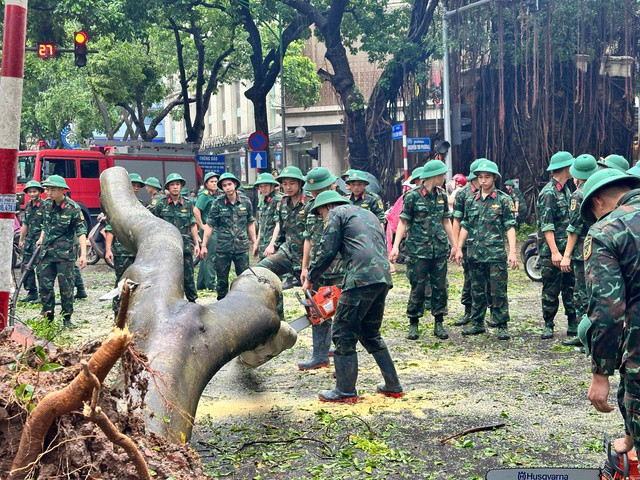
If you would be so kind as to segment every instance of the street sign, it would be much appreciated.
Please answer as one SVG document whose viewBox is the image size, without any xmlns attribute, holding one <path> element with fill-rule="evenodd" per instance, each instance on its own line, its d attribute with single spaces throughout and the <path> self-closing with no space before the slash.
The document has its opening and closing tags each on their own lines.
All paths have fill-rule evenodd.
<svg viewBox="0 0 640 480">
<path fill-rule="evenodd" d="M 249 149 L 256 151 L 263 151 L 267 149 L 269 143 L 268 138 L 264 133 L 256 131 L 250 135 L 248 141 Z"/>
<path fill-rule="evenodd" d="M 403 125 L 401 124 L 394 124 L 392 128 L 392 140 L 401 140 L 403 136 Z"/>
<path fill-rule="evenodd" d="M 250 151 L 250 168 L 267 168 L 267 155 L 265 151 Z"/>
<path fill-rule="evenodd" d="M 407 151 L 410 153 L 427 153 L 431 152 L 431 139 L 428 137 L 424 138 L 407 138 Z"/>
<path fill-rule="evenodd" d="M 204 155 L 200 154 L 196 155 L 196 159 L 201 168 L 207 173 L 212 172 L 219 174 L 223 174 L 226 170 L 226 160 L 225 155 Z"/>
</svg>

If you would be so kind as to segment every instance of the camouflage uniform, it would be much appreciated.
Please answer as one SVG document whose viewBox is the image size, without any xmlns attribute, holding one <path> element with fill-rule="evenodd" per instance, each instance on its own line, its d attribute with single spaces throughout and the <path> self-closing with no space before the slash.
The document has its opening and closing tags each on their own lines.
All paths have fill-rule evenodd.
<svg viewBox="0 0 640 480">
<path fill-rule="evenodd" d="M 261 198 L 258 211 L 259 237 L 259 260 L 264 260 L 264 251 L 270 243 L 274 232 L 275 226 L 278 220 L 278 212 L 279 206 L 283 198 L 282 194 L 274 190 L 268 196 Z M 280 244 L 276 243 L 276 248 L 278 248 Z"/>
<path fill-rule="evenodd" d="M 526 199 L 519 188 L 513 186 L 510 194 L 509 195 L 514 203 L 518 202 L 518 207 L 516 221 L 518 226 L 523 223 L 527 213 Z"/>
<path fill-rule="evenodd" d="M 384 204 L 380 196 L 374 193 L 365 191 L 362 195 L 357 198 L 352 194 L 344 197 L 354 205 L 373 212 L 382 224 L 386 223 L 385 211 Z"/>
<path fill-rule="evenodd" d="M 487 305 L 487 291 L 490 291 L 493 320 L 498 328 L 506 328 L 509 320 L 509 309 L 507 293 L 508 272 L 507 267 L 507 252 L 505 246 L 505 240 L 507 231 L 516 226 L 513 202 L 507 194 L 495 189 L 492 193 L 483 198 L 480 190 L 474 196 L 468 196 L 465 205 L 465 212 L 461 227 L 469 232 L 473 232 L 471 241 L 467 240 L 467 252 L 471 276 L 471 293 L 472 297 L 471 324 L 483 328 Z"/>
<path fill-rule="evenodd" d="M 23 223 L 28 226 L 28 232 L 24 239 L 23 256 L 24 260 L 21 269 L 24 272 L 26 265 L 36 249 L 36 243 L 40 236 L 42 226 L 43 214 L 43 210 L 45 203 L 44 199 L 39 199 L 35 204 L 30 200 L 26 205 L 24 211 L 24 218 Z M 29 272 L 24 278 L 23 285 L 26 291 L 30 294 L 28 295 L 37 297 L 38 291 L 36 280 L 35 269 Z"/>
<path fill-rule="evenodd" d="M 217 288 L 217 299 L 222 300 L 228 292 L 229 285 L 228 280 L 232 261 L 235 267 L 235 271 L 238 276 L 249 267 L 249 249 L 248 226 L 255 221 L 252 204 L 248 197 L 237 192 L 236 203 L 231 203 L 226 195 L 216 198 L 212 203 L 207 219 L 207 223 L 217 235 L 215 254 L 215 269 L 218 281 Z"/>
<path fill-rule="evenodd" d="M 108 221 L 105 227 L 105 232 L 111 232 L 114 236 L 111 246 L 111 250 L 113 254 L 113 261 L 115 276 L 115 286 L 117 286 L 124 273 L 135 261 L 135 254 L 129 252 L 117 238 L 110 224 Z M 112 300 L 112 310 L 117 314 L 119 307 L 119 295 Z"/>
<path fill-rule="evenodd" d="M 588 300 L 587 296 L 584 267 L 583 254 L 583 243 L 588 231 L 585 221 L 580 214 L 580 207 L 582 203 L 584 194 L 581 184 L 572 194 L 570 198 L 570 217 L 567 232 L 575 234 L 578 236 L 575 246 L 572 252 L 572 266 L 575 279 L 573 299 L 577 318 L 581 318 L 586 313 Z M 567 332 L 575 336 L 577 332 L 575 328 Z"/>
<path fill-rule="evenodd" d="M 215 267 L 215 259 L 217 231 L 213 230 L 207 245 L 208 254 L 206 258 L 199 263 L 199 267 L 196 284 L 198 290 L 206 289 L 209 290 L 216 290 L 217 286 Z M 196 200 L 195 206 L 200 210 L 203 223 L 207 222 L 208 217 L 211 207 L 213 201 L 219 197 L 226 195 L 218 189 L 212 194 L 206 187 L 198 196 Z"/>
<path fill-rule="evenodd" d="M 74 288 L 73 284 L 74 278 L 73 270 L 77 255 L 76 246 L 78 237 L 87 233 L 83 215 L 77 203 L 65 196 L 60 205 L 50 200 L 44 202 L 43 209 L 42 230 L 44 230 L 44 237 L 41 250 L 41 260 L 37 270 L 42 306 L 42 313 L 52 318 L 55 306 L 55 299 L 54 284 L 57 276 L 59 285 L 63 318 L 69 319 L 73 312 Z"/>
<path fill-rule="evenodd" d="M 538 231 L 539 253 L 543 285 L 542 294 L 542 310 L 545 327 L 552 330 L 554 326 L 554 319 L 557 313 L 559 305 L 559 295 L 561 294 L 570 329 L 574 330 L 577 326 L 576 315 L 573 298 L 575 279 L 573 272 L 564 273 L 552 264 L 551 251 L 544 237 L 544 232 L 549 231 L 554 232 L 555 242 L 561 255 L 563 254 L 567 243 L 567 228 L 569 224 L 570 192 L 567 185 L 562 185 L 552 178 L 539 194 L 537 202 L 538 218 Z"/>
<path fill-rule="evenodd" d="M 473 232 L 469 230 L 467 240 L 462 248 L 463 256 L 462 264 L 464 280 L 461 298 L 461 302 L 465 307 L 466 314 L 470 315 L 472 303 L 471 290 L 471 274 L 469 269 L 469 265 L 467 251 L 467 246 L 473 239 Z M 453 217 L 457 219 L 461 222 L 465 214 L 465 207 L 468 197 L 473 195 L 479 190 L 470 182 L 458 192 L 454 200 L 453 211 Z M 491 306 L 492 302 L 489 291 L 487 292 L 487 304 Z"/>
<path fill-rule="evenodd" d="M 167 197 L 166 196 L 161 190 L 157 192 L 151 196 L 151 200 L 147 208 L 151 210 L 151 209 L 155 207 L 158 202 L 163 200 Z"/>
<path fill-rule="evenodd" d="M 424 314 L 425 296 L 425 291 L 430 285 L 431 289 L 431 311 L 436 319 L 440 319 L 447 314 L 447 262 L 450 250 L 448 239 L 442 221 L 451 218 L 445 191 L 441 187 L 436 187 L 434 192 L 430 192 L 423 186 L 406 194 L 400 219 L 407 221 L 407 238 L 405 242 L 405 248 L 407 256 L 407 276 L 411 284 L 411 289 L 407 309 L 407 316 L 415 323 Z"/>
<path fill-rule="evenodd" d="M 191 237 L 191 228 L 196 222 L 193 212 L 193 203 L 181 196 L 177 202 L 173 202 L 170 195 L 159 200 L 153 205 L 149 205 L 149 210 L 156 216 L 174 225 L 179 231 L 183 239 L 183 263 L 184 285 L 185 295 L 188 301 L 193 302 L 197 299 L 197 291 L 195 287 L 194 275 L 193 252 L 193 241 Z"/>
</svg>

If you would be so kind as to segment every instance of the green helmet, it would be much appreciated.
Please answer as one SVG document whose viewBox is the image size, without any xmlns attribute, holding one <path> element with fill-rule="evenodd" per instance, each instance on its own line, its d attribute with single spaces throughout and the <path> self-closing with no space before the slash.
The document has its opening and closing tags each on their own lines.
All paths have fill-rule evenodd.
<svg viewBox="0 0 640 480">
<path fill-rule="evenodd" d="M 584 196 L 580 209 L 582 218 L 590 222 L 595 222 L 596 220 L 591 210 L 591 197 L 599 190 L 606 186 L 616 183 L 626 184 L 634 188 L 640 187 L 640 178 L 612 168 L 605 168 L 592 174 L 585 183 L 583 188 Z"/>
<path fill-rule="evenodd" d="M 145 184 L 145 185 L 153 187 L 159 189 L 157 190 L 162 190 L 162 186 L 160 185 L 159 180 L 155 177 L 150 177 L 146 179 Z"/>
<path fill-rule="evenodd" d="M 219 178 L 219 184 L 222 185 L 223 180 L 231 180 L 236 184 L 236 188 L 240 187 L 241 183 L 235 176 L 235 175 L 229 172 L 224 172 Z"/>
<path fill-rule="evenodd" d="M 45 187 L 57 187 L 65 189 L 69 189 L 69 188 L 64 178 L 58 175 L 50 175 L 43 183 L 42 181 L 42 186 Z"/>
<path fill-rule="evenodd" d="M 482 161 L 486 161 L 488 159 L 482 158 L 473 161 L 470 166 L 470 173 L 467 177 L 467 180 L 470 181 L 476 178 L 476 176 L 474 172 L 477 167 L 479 166 Z"/>
<path fill-rule="evenodd" d="M 260 173 L 257 177 L 256 182 L 255 180 L 254 185 L 269 184 L 275 185 L 279 185 L 278 181 L 274 178 L 272 174 L 268 173 Z"/>
<path fill-rule="evenodd" d="M 367 185 L 370 183 L 365 172 L 358 170 L 353 170 L 353 169 L 349 171 L 351 172 L 349 176 L 345 181 L 345 183 L 350 183 L 356 181 L 361 181 L 365 183 Z"/>
<path fill-rule="evenodd" d="M 506 186 L 510 186 L 515 187 L 515 181 L 511 179 L 510 179 L 504 182 L 505 187 Z"/>
<path fill-rule="evenodd" d="M 572 155 L 568 152 L 564 151 L 560 151 L 551 156 L 549 167 L 548 165 L 547 171 L 553 171 L 561 169 L 570 166 L 574 163 L 574 159 Z"/>
<path fill-rule="evenodd" d="M 440 160 L 431 160 L 424 165 L 423 170 L 420 176 L 420 179 L 427 179 L 439 175 L 446 173 L 447 169 L 446 165 Z"/>
<path fill-rule="evenodd" d="M 182 187 L 180 194 L 185 197 L 187 197 L 189 195 L 189 191 L 187 187 Z"/>
<path fill-rule="evenodd" d="M 613 168 L 625 172 L 630 168 L 629 162 L 622 156 L 617 154 L 613 154 L 606 157 L 602 162 L 606 168 Z"/>
<path fill-rule="evenodd" d="M 485 173 L 491 173 L 497 175 L 499 179 L 502 179 L 497 166 L 494 162 L 487 159 L 483 159 L 475 169 L 474 173 L 477 177 L 477 174 L 482 172 Z"/>
<path fill-rule="evenodd" d="M 355 169 L 349 169 L 342 174 L 341 174 L 340 178 L 346 182 L 347 179 L 351 174 L 354 170 Z"/>
<path fill-rule="evenodd" d="M 423 171 L 423 167 L 421 166 L 422 167 L 418 167 L 413 170 L 409 179 L 412 182 L 416 181 L 414 180 L 419 180 L 421 175 Z"/>
<path fill-rule="evenodd" d="M 221 175 L 215 172 L 207 172 L 205 176 L 203 182 L 204 185 L 206 185 L 207 181 L 212 178 L 214 177 L 219 179 L 220 176 Z"/>
<path fill-rule="evenodd" d="M 570 168 L 570 174 L 575 178 L 581 180 L 586 180 L 593 174 L 599 170 L 598 165 L 595 158 L 591 155 L 587 154 L 583 154 L 578 156 L 573 164 Z"/>
<path fill-rule="evenodd" d="M 42 193 L 44 190 L 44 188 L 38 181 L 32 180 L 28 182 L 27 182 L 23 188 L 23 192 L 26 192 L 30 188 L 36 188 L 40 190 Z"/>
<path fill-rule="evenodd" d="M 326 168 L 322 167 L 315 167 L 307 173 L 306 178 L 306 182 L 303 188 L 308 191 L 313 191 L 320 190 L 326 188 L 330 186 L 337 181 L 337 177 L 330 172 Z"/>
<path fill-rule="evenodd" d="M 317 213 L 317 209 L 322 206 L 329 204 L 347 204 L 352 203 L 333 190 L 326 190 L 328 191 L 321 192 L 316 198 L 310 213 Z"/>
<path fill-rule="evenodd" d="M 627 171 L 628 174 L 640 177 L 640 164 L 636 164 L 636 165 L 628 170 Z"/>
<path fill-rule="evenodd" d="M 277 179 L 278 182 L 281 183 L 283 179 L 288 178 L 292 179 L 296 179 L 304 183 L 305 179 L 301 171 L 298 167 L 292 166 L 288 166 L 283 169 L 280 173 Z"/>
<path fill-rule="evenodd" d="M 133 183 L 137 183 L 144 187 L 145 183 L 139 174 L 135 173 L 130 173 L 129 175 L 130 181 L 133 185 Z"/>
<path fill-rule="evenodd" d="M 172 173 L 167 176 L 164 187 L 165 189 L 168 188 L 168 184 L 174 181 L 180 181 L 183 187 L 186 186 L 186 181 L 180 174 L 176 173 Z"/>
</svg>

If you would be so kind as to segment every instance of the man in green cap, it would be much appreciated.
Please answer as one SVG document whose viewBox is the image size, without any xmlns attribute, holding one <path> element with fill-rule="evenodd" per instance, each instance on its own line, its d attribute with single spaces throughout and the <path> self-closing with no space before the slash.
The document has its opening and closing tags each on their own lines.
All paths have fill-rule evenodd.
<svg viewBox="0 0 640 480">
<path fill-rule="evenodd" d="M 352 203 L 352 204 L 373 212 L 378 218 L 383 226 L 386 221 L 384 205 L 379 195 L 366 191 L 366 186 L 370 183 L 365 172 L 357 170 L 351 170 L 349 176 L 344 182 L 349 186 L 350 194 L 344 197 Z"/>
<path fill-rule="evenodd" d="M 241 183 L 232 173 L 226 172 L 220 177 L 219 182 L 225 195 L 217 198 L 213 201 L 207 218 L 201 254 L 202 258 L 206 259 L 209 241 L 213 231 L 217 233 L 217 239 L 215 249 L 215 268 L 217 279 L 217 299 L 221 300 L 227 295 L 229 287 L 229 272 L 233 261 L 237 277 L 249 267 L 249 251 L 254 251 L 258 246 L 252 202 L 248 198 L 237 191 Z"/>
<path fill-rule="evenodd" d="M 504 183 L 506 192 L 511 198 L 514 204 L 516 220 L 517 224 L 516 229 L 523 223 L 527 213 L 526 201 L 520 189 L 516 185 L 514 180 L 508 180 Z"/>
<path fill-rule="evenodd" d="M 425 293 L 428 286 L 431 290 L 431 311 L 434 318 L 434 335 L 441 339 L 447 339 L 448 335 L 443 325 L 444 317 L 447 313 L 447 262 L 454 252 L 456 244 L 454 239 L 446 192 L 442 187 L 447 169 L 441 160 L 431 160 L 425 164 L 421 176 L 422 186 L 406 194 L 393 248 L 389 256 L 389 261 L 394 262 L 397 258 L 402 237 L 408 231 L 408 236 L 405 245 L 407 253 L 407 274 L 411 287 L 407 310 L 409 325 L 408 339 L 415 340 L 419 337 L 418 325 L 420 317 L 424 315 Z"/>
<path fill-rule="evenodd" d="M 577 189 L 570 196 L 570 220 L 567 228 L 568 240 L 560 266 L 563 273 L 573 272 L 575 279 L 573 300 L 576 312 L 576 318 L 580 319 L 586 313 L 588 298 L 587 299 L 583 255 L 583 243 L 588 231 L 588 227 L 580 215 L 580 209 L 583 199 L 583 184 L 591 175 L 598 171 L 598 166 L 595 158 L 587 153 L 577 157 L 574 164 L 569 168 Z M 572 325 L 567 331 L 567 337 L 561 343 L 566 346 L 580 346 L 581 342 L 577 335 L 577 325 Z"/>
<path fill-rule="evenodd" d="M 552 156 L 547 171 L 551 172 L 552 178 L 540 192 L 537 201 L 538 218 L 537 222 L 538 230 L 539 254 L 543 286 L 541 299 L 544 324 L 544 328 L 541 334 L 542 339 L 552 339 L 555 325 L 554 321 L 559 307 L 559 297 L 561 293 L 568 322 L 568 331 L 575 331 L 577 327 L 577 319 L 573 299 L 575 279 L 572 270 L 565 273 L 559 268 L 566 247 L 570 213 L 570 199 L 571 193 L 566 182 L 571 178 L 570 167 L 574 164 L 574 159 L 570 153 L 561 151 Z"/>
<path fill-rule="evenodd" d="M 377 386 L 377 393 L 397 398 L 404 394 L 396 373 L 395 366 L 380 332 L 384 311 L 386 296 L 392 284 L 386 252 L 385 236 L 378 219 L 372 212 L 350 204 L 335 191 L 324 191 L 316 197 L 313 213 L 320 214 L 326 222 L 318 248 L 317 254 L 311 261 L 308 277 L 302 287 L 311 290 L 340 252 L 347 268 L 332 328 L 332 335 L 335 346 L 334 360 L 336 384 L 333 389 L 318 392 L 320 401 L 354 403 L 358 398 L 356 384 L 358 372 L 358 355 L 355 348 L 358 341 L 374 358 L 382 373 L 384 384 Z"/>
<path fill-rule="evenodd" d="M 105 258 L 113 263 L 115 276 L 115 286 L 117 286 L 126 269 L 134 263 L 136 256 L 134 252 L 128 251 L 122 243 L 117 239 L 109 222 L 106 223 L 105 230 Z M 138 197 L 140 190 L 146 185 L 138 173 L 130 173 L 129 175 L 131 186 L 136 197 Z M 118 313 L 120 302 L 120 296 L 115 296 L 112 302 L 112 307 L 114 314 Z M 145 204 L 139 199 L 140 203 Z"/>
<path fill-rule="evenodd" d="M 41 245 L 40 262 L 37 271 L 42 307 L 42 313 L 48 321 L 53 321 L 55 304 L 54 284 L 57 276 L 60 291 L 63 325 L 68 327 L 72 325 L 71 320 L 74 299 L 72 282 L 74 278 L 73 269 L 77 257 L 76 244 L 80 246 L 80 256 L 78 260 L 81 268 L 85 267 L 87 263 L 86 250 L 86 228 L 82 212 L 78 204 L 64 194 L 69 188 L 64 178 L 53 174 L 42 183 L 47 190 L 48 199 L 43 208 L 42 229 L 37 244 Z"/>
<path fill-rule="evenodd" d="M 608 413 L 613 410 L 607 400 L 610 388 L 609 377 L 619 368 L 621 375 L 621 390 L 625 391 L 621 407 L 625 417 L 625 426 L 629 429 L 627 437 L 616 442 L 616 449 L 621 452 L 627 451 L 634 447 L 640 450 L 640 375 L 637 366 L 640 359 L 640 344 L 638 337 L 640 330 L 640 269 L 637 264 L 640 253 L 640 178 L 612 169 L 604 169 L 591 175 L 584 185 L 584 199 L 581 206 L 581 214 L 587 223 L 596 222 L 590 229 L 584 243 L 584 255 L 588 302 L 587 316 L 591 324 L 586 332 L 586 344 L 592 355 L 591 367 L 592 379 L 587 398 L 597 411 Z"/>
<path fill-rule="evenodd" d="M 204 187 L 197 197 L 194 209 L 194 215 L 199 229 L 199 233 L 204 236 L 205 225 L 211 208 L 212 202 L 225 194 L 218 187 L 218 182 L 220 175 L 214 172 L 208 172 L 204 178 L 203 185 Z M 217 286 L 215 268 L 215 257 L 217 232 L 213 231 L 211 235 L 207 247 L 209 253 L 206 258 L 199 264 L 196 286 L 197 290 L 207 289 L 212 291 L 216 290 Z"/>
<path fill-rule="evenodd" d="M 36 243 L 39 238 L 42 228 L 43 212 L 45 201 L 40 197 L 44 190 L 40 183 L 34 180 L 32 180 L 26 183 L 23 191 L 29 197 L 29 201 L 25 205 L 19 241 L 19 247 L 23 249 L 23 260 L 20 272 L 24 272 L 27 264 L 29 260 L 33 255 L 36 249 Z M 26 297 L 19 300 L 22 302 L 28 302 L 37 303 L 39 300 L 35 271 L 31 269 L 26 275 L 23 281 L 23 285 L 27 293 Z"/>
<path fill-rule="evenodd" d="M 605 158 L 598 161 L 598 165 L 603 168 L 611 168 L 616 169 L 622 172 L 626 172 L 630 167 L 629 162 L 623 156 L 615 154 L 611 154 Z"/>
<path fill-rule="evenodd" d="M 259 189 L 261 196 L 259 203 L 258 214 L 258 246 L 257 250 L 253 252 L 254 256 L 258 256 L 260 261 L 265 258 L 265 251 L 271 242 L 276 225 L 278 216 L 278 212 L 283 195 L 275 189 L 279 185 L 278 181 L 269 173 L 260 173 L 254 183 Z M 279 246 L 278 240 L 275 245 L 276 250 Z"/>
<path fill-rule="evenodd" d="M 472 239 L 469 243 L 467 252 L 471 277 L 471 285 L 472 307 L 470 317 L 470 326 L 463 330 L 462 335 L 477 335 L 485 332 L 484 318 L 487 306 L 487 290 L 491 293 L 493 319 L 498 329 L 498 340 L 509 340 L 508 326 L 509 316 L 509 309 L 507 292 L 508 274 L 507 265 L 515 270 L 518 266 L 516 248 L 515 214 L 512 200 L 508 195 L 496 189 L 494 184 L 501 178 L 497 165 L 493 162 L 485 159 L 473 170 L 481 189 L 473 196 L 469 196 L 466 201 L 465 212 L 461 225 L 460 236 L 457 242 L 456 261 L 460 266 L 463 258 L 462 248 L 469 238 L 469 232 L 473 232 Z M 509 249 L 505 250 L 505 237 L 507 238 Z"/>
<path fill-rule="evenodd" d="M 166 197 L 165 196 L 162 190 L 163 190 L 160 184 L 158 179 L 155 177 L 150 177 L 145 180 L 145 189 L 150 196 L 150 200 L 148 208 L 155 205 L 159 201 Z"/>
<path fill-rule="evenodd" d="M 311 259 L 315 258 L 318 253 L 318 248 L 324 227 L 324 218 L 313 210 L 317 196 L 325 191 L 334 190 L 337 177 L 329 172 L 326 168 L 316 167 L 307 173 L 304 190 L 310 193 L 312 198 L 307 201 L 304 208 L 307 217 L 304 235 L 303 255 L 301 277 L 303 284 L 308 277 L 308 271 Z M 310 370 L 329 366 L 329 354 L 331 343 L 331 321 L 326 321 L 321 324 L 312 326 L 312 342 L 313 348 L 311 360 L 298 363 L 299 370 Z M 337 256 L 321 277 L 316 281 L 316 287 L 338 285 L 342 280 L 344 274 L 341 257 Z"/>
<path fill-rule="evenodd" d="M 156 216 L 174 225 L 179 231 L 183 239 L 183 278 L 184 292 L 188 301 L 193 302 L 197 299 L 197 291 L 195 287 L 193 256 L 200 253 L 199 240 L 196 221 L 193 212 L 193 203 L 181 195 L 181 190 L 187 183 L 179 173 L 171 173 L 166 179 L 164 187 L 170 193 L 167 197 L 148 208 Z"/>
<path fill-rule="evenodd" d="M 354 169 L 347 169 L 340 177 L 345 183 L 345 187 L 347 191 L 348 192 L 343 192 L 349 195 L 350 193 L 351 188 L 350 186 L 347 182 L 348 179 L 351 174 L 351 173 L 355 171 Z"/>
</svg>

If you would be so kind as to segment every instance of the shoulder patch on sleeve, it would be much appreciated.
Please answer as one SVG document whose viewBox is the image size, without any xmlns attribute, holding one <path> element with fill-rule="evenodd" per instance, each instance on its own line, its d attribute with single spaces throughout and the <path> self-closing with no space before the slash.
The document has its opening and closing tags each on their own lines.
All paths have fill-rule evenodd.
<svg viewBox="0 0 640 480">
<path fill-rule="evenodd" d="M 585 261 L 589 259 L 592 253 L 592 236 L 588 234 L 585 238 L 583 246 L 583 257 Z"/>
<path fill-rule="evenodd" d="M 577 200 L 578 199 L 575 198 L 571 199 L 570 208 L 571 211 L 574 211 L 577 207 Z"/>
</svg>

